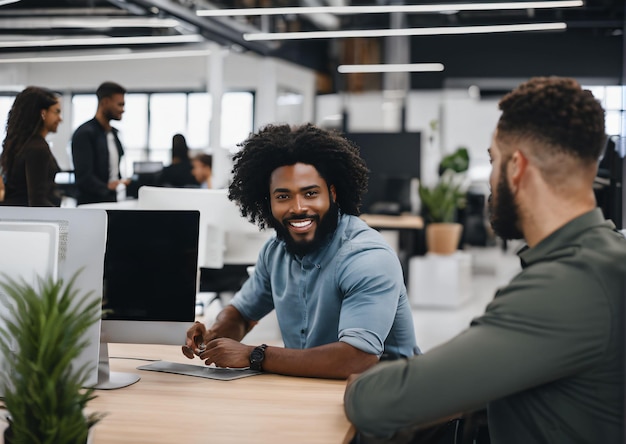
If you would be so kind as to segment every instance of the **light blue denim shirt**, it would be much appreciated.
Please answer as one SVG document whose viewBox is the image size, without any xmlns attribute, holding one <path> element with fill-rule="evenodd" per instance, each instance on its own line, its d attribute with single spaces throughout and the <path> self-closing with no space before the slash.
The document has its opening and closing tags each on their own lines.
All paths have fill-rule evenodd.
<svg viewBox="0 0 626 444">
<path fill-rule="evenodd" d="M 369 227 L 359 217 L 342 214 L 335 232 L 319 250 L 300 258 L 287 252 L 283 241 L 272 238 L 262 248 L 253 274 L 230 302 L 247 320 L 259 320 L 275 308 L 285 347 L 297 349 L 309 348 L 339 341 L 345 342 L 365 352 L 381 356 L 384 352 L 391 355 L 412 356 L 416 347 L 414 327 L 400 262 L 395 252 L 377 231 Z"/>
</svg>

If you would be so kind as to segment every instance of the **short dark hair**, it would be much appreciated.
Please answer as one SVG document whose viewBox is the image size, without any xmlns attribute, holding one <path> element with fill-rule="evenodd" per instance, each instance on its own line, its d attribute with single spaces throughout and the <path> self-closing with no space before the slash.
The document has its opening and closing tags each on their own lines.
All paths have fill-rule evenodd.
<svg viewBox="0 0 626 444">
<path fill-rule="evenodd" d="M 196 155 L 192 160 L 196 160 L 209 167 L 212 168 L 212 156 L 208 154 L 204 153 L 201 153 Z"/>
<path fill-rule="evenodd" d="M 294 127 L 284 124 L 266 126 L 239 145 L 242 149 L 234 155 L 233 180 L 229 188 L 229 198 L 239 204 L 242 215 L 263 228 L 271 225 L 272 218 L 269 203 L 269 183 L 272 172 L 279 167 L 299 163 L 312 165 L 328 184 L 335 187 L 337 204 L 344 214 L 358 215 L 362 197 L 367 189 L 369 172 L 357 146 L 334 130 L 325 130 L 309 124 Z"/>
<path fill-rule="evenodd" d="M 499 108 L 503 111 L 497 126 L 498 137 L 536 140 L 557 153 L 561 152 L 583 160 L 596 162 L 601 155 L 606 142 L 605 127 L 605 113 L 600 103 L 595 99 L 590 91 L 582 89 L 578 82 L 571 78 L 549 77 L 535 77 L 520 85 L 500 100 Z"/>
<path fill-rule="evenodd" d="M 96 93 L 99 103 L 103 98 L 110 97 L 116 94 L 126 94 L 126 89 L 120 85 L 113 82 L 108 81 L 101 84 L 96 91 Z"/>
</svg>

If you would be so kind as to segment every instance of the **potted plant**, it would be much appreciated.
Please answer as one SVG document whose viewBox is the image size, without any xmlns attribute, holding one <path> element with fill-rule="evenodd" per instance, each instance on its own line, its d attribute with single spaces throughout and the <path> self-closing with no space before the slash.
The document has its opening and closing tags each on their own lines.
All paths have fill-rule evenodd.
<svg viewBox="0 0 626 444">
<path fill-rule="evenodd" d="M 28 443 L 83 444 L 87 442 L 89 430 L 104 416 L 98 413 L 86 414 L 84 410 L 88 402 L 95 398 L 93 388 L 84 388 L 90 368 L 87 364 L 76 369 L 72 362 L 87 346 L 85 331 L 100 318 L 101 300 L 88 294 L 82 295 L 74 288 L 77 272 L 67 284 L 62 280 L 55 281 L 51 278 L 38 278 L 36 287 L 29 285 L 24 279 L 16 280 L 4 275 L 4 280 L 0 281 L 0 298 L 4 308 L 0 330 L 0 351 L 3 357 L 2 386 L 4 393 L 4 406 L 8 412 L 8 427 L 4 433 L 5 443 Z"/>
<path fill-rule="evenodd" d="M 420 184 L 419 189 L 419 194 L 427 221 L 426 230 L 426 243 L 428 252 L 439 254 L 451 254 L 457 249 L 462 233 L 462 225 L 457 222 L 457 209 L 464 205 L 465 193 L 465 179 L 464 174 L 469 167 L 469 154 L 467 148 L 461 147 L 454 152 L 444 157 L 440 163 L 439 170 L 439 180 L 434 186 L 430 187 Z"/>
</svg>

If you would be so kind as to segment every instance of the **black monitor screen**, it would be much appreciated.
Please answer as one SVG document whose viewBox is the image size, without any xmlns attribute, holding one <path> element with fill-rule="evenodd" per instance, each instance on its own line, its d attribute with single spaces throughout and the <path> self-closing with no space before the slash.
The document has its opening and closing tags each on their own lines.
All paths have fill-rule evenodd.
<svg viewBox="0 0 626 444">
<path fill-rule="evenodd" d="M 195 298 L 197 290 L 197 272 L 199 217 L 199 211 L 107 210 L 108 222 L 104 270 L 104 299 L 105 319 L 119 320 L 166 321 L 193 321 L 195 316 Z"/>
<path fill-rule="evenodd" d="M 365 161 L 370 171 L 369 178 L 368 190 L 363 199 L 362 213 L 370 212 L 378 201 L 396 201 L 399 205 L 399 211 L 410 211 L 410 201 L 409 197 L 411 179 L 420 178 L 420 146 L 421 136 L 419 132 L 401 132 L 399 133 L 346 133 L 346 138 L 352 141 L 359 147 L 361 156 Z"/>
</svg>

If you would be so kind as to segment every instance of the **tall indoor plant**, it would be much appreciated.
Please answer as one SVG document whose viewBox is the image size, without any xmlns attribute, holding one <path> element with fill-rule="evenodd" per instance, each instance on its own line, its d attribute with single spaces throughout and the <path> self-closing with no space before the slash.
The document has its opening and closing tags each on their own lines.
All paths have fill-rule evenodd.
<svg viewBox="0 0 626 444">
<path fill-rule="evenodd" d="M 439 179 L 435 185 L 431 187 L 420 184 L 419 189 L 419 195 L 427 219 L 426 232 L 426 241 L 428 252 L 439 254 L 451 254 L 457 249 L 462 233 L 462 225 L 457 222 L 457 211 L 464 203 L 466 188 L 464 173 L 469 169 L 469 154 L 467 148 L 461 147 L 454 152 L 443 158 L 439 166 Z"/>
<path fill-rule="evenodd" d="M 60 444 L 83 444 L 87 442 L 89 430 L 103 417 L 98 413 L 86 414 L 84 410 L 88 402 L 95 397 L 93 388 L 84 388 L 90 369 L 88 364 L 77 368 L 72 362 L 88 345 L 85 333 L 89 327 L 99 320 L 101 300 L 88 294 L 82 294 L 74 287 L 78 272 L 68 281 L 38 278 L 36 286 L 29 285 L 24 279 L 17 280 L 5 275 L 0 282 L 0 298 L 4 307 L 3 324 L 0 328 L 0 350 L 4 360 L 2 376 L 5 408 L 8 412 L 8 427 L 5 433 L 5 443 Z"/>
</svg>

